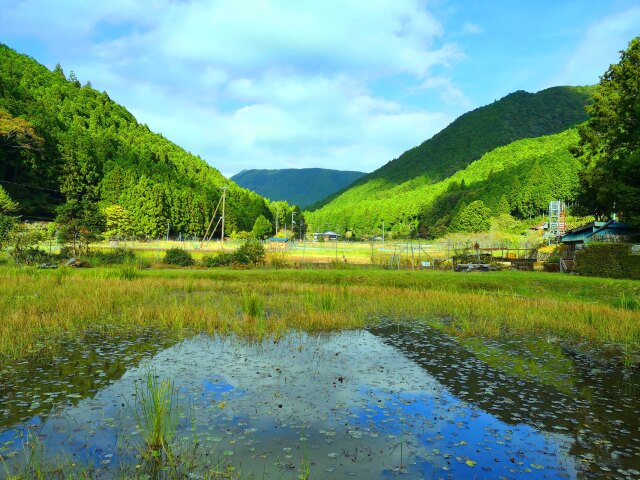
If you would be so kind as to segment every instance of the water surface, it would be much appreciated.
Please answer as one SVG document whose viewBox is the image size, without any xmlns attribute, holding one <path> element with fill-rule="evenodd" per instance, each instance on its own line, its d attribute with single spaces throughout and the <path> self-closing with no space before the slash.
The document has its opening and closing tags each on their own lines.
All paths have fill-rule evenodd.
<svg viewBox="0 0 640 480">
<path fill-rule="evenodd" d="M 6 462 L 0 476 L 19 469 L 30 446 L 36 444 L 47 464 L 75 464 L 78 471 L 93 464 L 92 475 L 103 479 L 126 475 L 201 478 L 206 472 L 230 470 L 244 478 L 313 478 L 509 478 L 640 478 L 640 404 L 637 394 L 638 378 L 580 351 L 540 339 L 482 340 L 457 340 L 429 327 L 391 323 L 360 331 L 323 335 L 291 334 L 277 341 L 249 342 L 233 338 L 198 336 L 179 342 L 149 334 L 134 339 L 99 340 L 71 347 L 50 365 L 19 365 L 3 370 L 0 391 L 0 453 Z M 133 413 L 136 402 L 136 388 L 150 373 L 173 380 L 177 391 L 178 431 L 173 441 L 175 454 L 194 461 L 180 462 L 173 470 L 151 469 L 139 455 L 142 442 Z"/>
</svg>

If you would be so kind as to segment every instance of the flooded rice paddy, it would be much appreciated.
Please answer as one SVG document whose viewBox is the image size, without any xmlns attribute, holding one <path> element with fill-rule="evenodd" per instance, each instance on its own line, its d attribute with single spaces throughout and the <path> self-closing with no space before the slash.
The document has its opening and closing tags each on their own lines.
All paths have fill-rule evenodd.
<svg viewBox="0 0 640 480">
<path fill-rule="evenodd" d="M 322 335 L 294 333 L 275 341 L 250 342 L 231 337 L 196 336 L 181 342 L 149 333 L 132 338 L 101 339 L 65 346 L 64 354 L 42 362 L 4 366 L 0 371 L 0 478 L 27 472 L 35 463 L 39 469 L 102 478 L 203 478 L 330 479 L 337 478 L 572 479 L 640 479 L 640 378 L 601 353 L 540 338 L 498 340 L 456 339 L 428 326 L 386 323 L 365 330 Z M 172 461 L 167 464 L 141 454 L 143 443 L 135 412 L 141 386 L 149 374 L 173 381 L 175 389 L 176 433 L 172 440 Z"/>
</svg>

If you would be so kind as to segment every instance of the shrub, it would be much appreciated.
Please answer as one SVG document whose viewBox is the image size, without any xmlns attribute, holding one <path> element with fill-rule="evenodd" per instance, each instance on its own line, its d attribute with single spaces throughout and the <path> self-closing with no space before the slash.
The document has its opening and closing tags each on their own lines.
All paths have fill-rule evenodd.
<svg viewBox="0 0 640 480">
<path fill-rule="evenodd" d="M 251 264 L 256 265 L 259 263 L 264 262 L 266 255 L 265 249 L 262 243 L 256 240 L 249 240 L 234 252 L 233 257 L 233 262 L 238 264 L 247 265 Z"/>
<path fill-rule="evenodd" d="M 99 264 L 112 265 L 130 264 L 135 262 L 135 254 L 132 249 L 122 247 L 119 247 L 104 251 L 95 251 L 90 255 L 91 259 L 96 260 Z"/>
<path fill-rule="evenodd" d="M 225 252 L 214 255 L 209 255 L 203 256 L 202 261 L 203 266 L 210 268 L 228 266 L 232 264 L 234 257 L 234 255 L 230 253 L 223 253 Z"/>
<path fill-rule="evenodd" d="M 41 264 L 47 262 L 50 256 L 43 250 L 36 247 L 28 247 L 21 250 L 13 250 L 10 255 L 13 257 L 16 264 L 33 265 Z"/>
<path fill-rule="evenodd" d="M 283 252 L 271 252 L 268 257 L 270 267 L 276 269 L 289 268 L 290 264 L 287 258 L 287 254 Z"/>
<path fill-rule="evenodd" d="M 640 279 L 640 256 L 630 254 L 630 245 L 619 243 L 593 243 L 585 245 L 583 249 L 577 252 L 575 258 L 575 271 L 581 275 L 617 278 Z"/>
<path fill-rule="evenodd" d="M 170 265 L 175 265 L 184 267 L 193 265 L 194 261 L 191 255 L 188 251 L 178 248 L 172 248 L 166 251 L 164 259 L 164 263 Z"/>
</svg>

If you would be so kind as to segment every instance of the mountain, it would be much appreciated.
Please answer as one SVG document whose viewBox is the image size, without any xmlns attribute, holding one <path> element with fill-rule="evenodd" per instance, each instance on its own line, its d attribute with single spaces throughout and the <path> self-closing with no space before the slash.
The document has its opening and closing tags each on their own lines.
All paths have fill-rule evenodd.
<svg viewBox="0 0 640 480">
<path fill-rule="evenodd" d="M 534 94 L 520 91 L 508 95 L 500 100 L 462 115 L 443 130 L 420 145 L 409 150 L 377 170 L 363 177 L 350 186 L 328 198 L 313 211 L 306 214 L 307 221 L 316 230 L 330 227 L 339 231 L 358 229 L 361 234 L 373 233 L 380 230 L 382 221 L 400 234 L 407 234 L 418 227 L 423 220 L 430 215 L 429 210 L 439 191 L 448 179 L 488 153 L 520 139 L 542 137 L 559 133 L 585 120 L 587 116 L 584 107 L 591 102 L 592 87 L 553 87 Z M 523 214 L 520 209 L 510 206 L 510 212 L 517 216 Z M 530 152 L 531 161 L 536 156 L 535 152 Z M 561 192 L 568 198 L 572 192 L 568 192 Z M 564 151 L 561 156 L 566 161 Z M 491 204 L 498 199 L 490 199 Z"/>
<path fill-rule="evenodd" d="M 280 169 L 274 170 L 258 169 L 244 170 L 230 178 L 238 184 L 274 201 L 284 200 L 293 205 L 297 205 L 301 208 L 306 208 L 336 192 L 346 187 L 366 174 L 362 172 L 333 170 L 318 168 L 306 168 L 304 169 Z"/>
<path fill-rule="evenodd" d="M 569 129 L 558 134 L 516 141 L 487 153 L 450 177 L 438 182 L 425 184 L 406 182 L 407 190 L 394 189 L 392 195 L 380 198 L 364 199 L 350 203 L 344 202 L 344 195 L 319 210 L 305 213 L 308 224 L 319 230 L 331 228 L 340 231 L 352 231 L 357 235 L 379 234 L 383 219 L 387 231 L 399 236 L 408 236 L 420 229 L 428 232 L 429 237 L 440 236 L 448 231 L 466 231 L 461 225 L 462 217 L 469 214 L 467 207 L 473 207 L 482 211 L 486 221 L 493 217 L 499 217 L 503 214 L 520 218 L 538 214 L 547 207 L 549 201 L 559 199 L 570 200 L 574 198 L 578 187 L 578 177 L 579 161 L 570 152 L 570 148 L 578 142 L 577 129 Z"/>
<path fill-rule="evenodd" d="M 114 205 L 123 207 L 131 222 L 133 233 L 153 238 L 166 233 L 169 224 L 172 233 L 202 236 L 221 196 L 221 187 L 227 187 L 226 229 L 250 231 L 257 216 L 263 215 L 271 220 L 272 215 L 264 198 L 228 180 L 201 158 L 192 154 L 141 124 L 122 106 L 111 100 L 106 92 L 95 91 L 88 82 L 83 87 L 71 71 L 67 77 L 59 65 L 52 72 L 31 58 L 0 44 L 0 184 L 22 207 L 21 213 L 24 218 L 53 219 L 57 206 L 72 199 L 97 204 L 101 210 Z"/>
</svg>

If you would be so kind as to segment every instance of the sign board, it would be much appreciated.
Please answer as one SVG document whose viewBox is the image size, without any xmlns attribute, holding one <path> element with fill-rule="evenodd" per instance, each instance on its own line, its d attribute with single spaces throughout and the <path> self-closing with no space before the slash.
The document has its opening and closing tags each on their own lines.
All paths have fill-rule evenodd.
<svg viewBox="0 0 640 480">
<path fill-rule="evenodd" d="M 637 245 L 632 245 L 631 249 L 631 253 L 634 255 L 636 255 L 640 254 L 640 245 L 635 244 Z"/>
<path fill-rule="evenodd" d="M 422 261 L 421 263 L 422 267 L 427 267 L 425 268 L 431 267 L 431 262 L 429 261 Z"/>
</svg>

